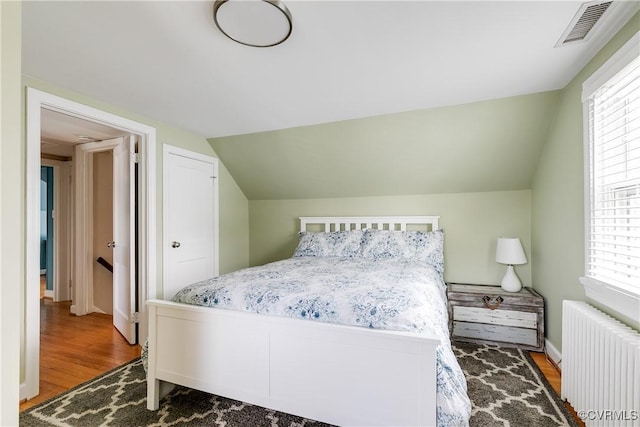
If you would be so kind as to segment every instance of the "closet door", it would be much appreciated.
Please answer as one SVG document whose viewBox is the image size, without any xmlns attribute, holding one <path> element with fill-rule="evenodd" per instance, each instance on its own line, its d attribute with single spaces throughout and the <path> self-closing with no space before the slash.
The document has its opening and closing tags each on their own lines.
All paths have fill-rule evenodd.
<svg viewBox="0 0 640 427">
<path fill-rule="evenodd" d="M 171 146 L 165 145 L 163 160 L 163 219 L 164 223 L 163 250 L 164 257 L 163 268 L 163 299 L 171 299 L 182 287 L 218 275 L 218 159 Z"/>
</svg>

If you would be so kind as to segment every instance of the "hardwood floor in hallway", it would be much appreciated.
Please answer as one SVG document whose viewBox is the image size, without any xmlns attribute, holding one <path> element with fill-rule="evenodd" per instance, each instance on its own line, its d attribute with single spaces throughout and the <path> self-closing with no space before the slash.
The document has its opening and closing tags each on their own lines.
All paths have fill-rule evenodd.
<svg viewBox="0 0 640 427">
<path fill-rule="evenodd" d="M 20 411 L 44 401 L 140 356 L 140 346 L 131 346 L 112 325 L 112 316 L 103 314 L 95 313 L 84 316 L 77 316 L 70 314 L 70 302 L 54 302 L 47 298 L 41 298 L 40 383 L 40 394 L 33 399 L 20 403 Z"/>
</svg>

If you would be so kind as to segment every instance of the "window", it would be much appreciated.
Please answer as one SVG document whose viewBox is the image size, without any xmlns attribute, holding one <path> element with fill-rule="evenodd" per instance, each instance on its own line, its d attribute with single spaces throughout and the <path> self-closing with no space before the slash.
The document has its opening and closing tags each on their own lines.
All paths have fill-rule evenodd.
<svg viewBox="0 0 640 427">
<path fill-rule="evenodd" d="M 638 57 L 640 33 L 638 33 L 617 53 L 583 84 L 583 97 L 585 116 L 585 154 L 586 202 L 585 217 L 586 235 L 585 243 L 586 251 L 585 276 L 580 280 L 584 284 L 587 296 L 633 319 L 637 319 L 640 312 L 640 57 Z"/>
</svg>

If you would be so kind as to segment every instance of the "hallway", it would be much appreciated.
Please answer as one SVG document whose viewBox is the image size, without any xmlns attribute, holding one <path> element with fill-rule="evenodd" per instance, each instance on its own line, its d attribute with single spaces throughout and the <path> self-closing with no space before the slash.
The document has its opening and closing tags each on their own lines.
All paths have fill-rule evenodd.
<svg viewBox="0 0 640 427">
<path fill-rule="evenodd" d="M 140 356 L 140 346 L 130 346 L 112 325 L 112 316 L 95 313 L 79 317 L 70 314 L 70 301 L 54 303 L 50 298 L 40 298 L 41 311 L 40 366 L 40 394 L 32 399 L 20 404 L 21 411 L 50 398 Z"/>
</svg>

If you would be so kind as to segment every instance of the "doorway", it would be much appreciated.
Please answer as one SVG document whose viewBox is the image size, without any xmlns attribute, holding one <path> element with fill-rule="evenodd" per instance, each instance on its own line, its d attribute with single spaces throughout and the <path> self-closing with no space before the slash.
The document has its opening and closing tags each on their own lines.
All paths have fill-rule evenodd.
<svg viewBox="0 0 640 427">
<path fill-rule="evenodd" d="M 71 248 L 68 237 L 71 225 L 71 160 L 60 157 L 50 159 L 43 148 L 41 163 L 40 247 L 40 273 L 44 283 L 42 295 L 56 302 L 70 300 L 71 258 Z"/>
<path fill-rule="evenodd" d="M 137 183 L 136 153 L 137 147 L 135 134 L 113 139 L 74 145 L 74 171 L 76 200 L 75 209 L 75 251 L 74 286 L 72 312 L 80 316 L 97 311 L 103 311 L 99 308 L 100 294 L 106 298 L 105 292 L 99 292 L 101 283 L 109 291 L 110 301 L 108 308 L 113 317 L 113 325 L 131 345 L 136 343 L 136 321 L 138 290 L 135 272 L 139 263 L 136 255 L 139 245 L 137 241 L 138 219 L 135 214 L 138 204 L 136 183 Z M 102 267 L 106 267 L 110 274 L 109 280 L 103 282 L 94 280 L 100 277 L 96 272 L 103 272 Z M 108 250 L 104 252 L 104 245 Z"/>
<path fill-rule="evenodd" d="M 110 149 L 93 154 L 93 182 L 91 187 L 92 195 L 92 218 L 93 222 L 92 233 L 92 258 L 96 260 L 91 269 L 92 281 L 90 302 L 91 306 L 90 312 L 97 312 L 113 316 L 113 253 L 112 242 L 114 241 L 113 232 L 113 154 Z"/>
<path fill-rule="evenodd" d="M 41 296 L 53 299 L 54 290 L 53 285 L 53 277 L 55 265 L 53 257 L 54 251 L 53 249 L 55 236 L 53 226 L 54 173 L 53 167 L 42 165 L 41 170 L 40 193 L 41 199 L 40 206 L 40 264 L 41 286 Z"/>
<path fill-rule="evenodd" d="M 155 232 L 155 158 L 156 132 L 154 128 L 28 87 L 27 92 L 27 180 L 26 282 L 25 347 L 23 357 L 24 382 L 20 385 L 20 399 L 28 399 L 39 394 L 40 312 L 40 267 L 39 263 L 40 243 L 39 221 L 40 215 L 40 199 L 41 133 L 42 127 L 41 119 L 44 113 L 52 112 L 106 126 L 137 136 L 139 148 L 138 165 L 139 174 L 137 191 L 138 203 L 136 218 L 139 224 L 136 236 L 138 247 L 138 266 L 135 280 L 140 299 L 139 328 L 141 342 L 147 335 L 147 329 L 144 303 L 149 293 L 149 284 L 155 284 L 156 255 Z M 129 318 L 133 318 L 136 313 L 128 313 Z M 82 287 L 77 283 L 76 291 Z M 153 288 L 151 295 L 156 295 Z"/>
</svg>

